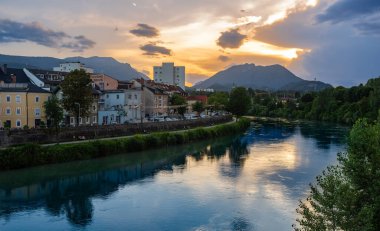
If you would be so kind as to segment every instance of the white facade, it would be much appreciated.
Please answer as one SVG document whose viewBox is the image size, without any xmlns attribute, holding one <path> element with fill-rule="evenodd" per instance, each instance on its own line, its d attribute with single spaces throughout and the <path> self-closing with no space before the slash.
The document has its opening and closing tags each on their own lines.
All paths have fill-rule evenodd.
<svg viewBox="0 0 380 231">
<path fill-rule="evenodd" d="M 127 114 L 126 118 L 128 122 L 138 122 L 143 118 L 145 117 L 145 106 L 143 102 L 144 102 L 142 91 L 141 89 L 129 89 L 124 91 L 125 95 L 125 100 L 126 104 L 125 104 L 124 108 L 127 113 Z"/>
<path fill-rule="evenodd" d="M 184 91 L 185 87 L 185 67 L 183 66 L 174 66 L 174 63 L 163 63 L 162 66 L 154 66 L 153 70 L 154 76 L 154 81 L 158 83 L 163 83 L 178 86 L 182 88 Z"/>
<path fill-rule="evenodd" d="M 125 102 L 125 94 L 123 90 L 114 90 L 112 91 L 105 91 L 103 95 L 101 96 L 99 100 L 98 123 L 100 125 L 117 124 L 121 124 L 125 122 L 127 113 L 124 108 Z"/>
<path fill-rule="evenodd" d="M 76 70 L 85 70 L 86 73 L 94 73 L 94 70 L 90 68 L 85 67 L 83 63 L 77 62 L 69 62 L 61 64 L 60 65 L 59 67 L 54 67 L 53 69 L 54 71 L 63 72 L 70 72 Z"/>
</svg>

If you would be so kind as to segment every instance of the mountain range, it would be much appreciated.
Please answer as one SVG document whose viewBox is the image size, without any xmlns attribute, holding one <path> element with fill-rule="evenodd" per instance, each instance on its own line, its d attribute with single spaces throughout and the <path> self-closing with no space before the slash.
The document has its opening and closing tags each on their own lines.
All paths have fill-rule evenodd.
<svg viewBox="0 0 380 231">
<path fill-rule="evenodd" d="M 221 91 L 229 91 L 235 86 L 242 86 L 260 90 L 277 91 L 285 90 L 305 92 L 308 91 L 319 91 L 333 86 L 322 82 L 316 81 L 308 81 L 298 77 L 284 67 L 278 64 L 269 66 L 260 66 L 253 64 L 243 64 L 230 67 L 201 82 L 194 85 L 192 89 L 202 88 L 200 89 L 212 88 Z M 129 63 L 121 63 L 110 57 L 99 57 L 95 56 L 86 58 L 82 57 L 72 57 L 61 59 L 49 57 L 33 57 L 5 55 L 0 54 L 0 64 L 6 64 L 10 67 L 21 68 L 52 70 L 60 64 L 66 62 L 79 62 L 83 63 L 88 67 L 93 69 L 97 73 L 103 73 L 113 77 L 119 80 L 123 80 L 127 81 L 137 78 L 142 78 L 149 79 L 146 75 L 137 71 Z"/>
<path fill-rule="evenodd" d="M 69 62 L 79 62 L 83 63 L 87 67 L 92 68 L 97 73 L 103 73 L 113 77 L 119 80 L 131 80 L 136 78 L 140 78 L 149 79 L 146 75 L 135 70 L 130 64 L 126 63 L 121 63 L 114 59 L 110 57 L 97 57 L 97 56 L 85 58 L 83 57 L 70 57 L 62 59 L 55 58 L 49 57 L 36 57 L 18 56 L 6 55 L 0 54 L 0 64 L 6 64 L 10 67 L 19 68 L 27 68 L 36 69 L 53 70 L 53 67 L 58 67 L 60 63 Z"/>
<path fill-rule="evenodd" d="M 273 91 L 289 90 L 296 91 L 319 91 L 333 86 L 319 81 L 309 81 L 298 77 L 281 65 L 259 66 L 252 64 L 243 64 L 241 65 L 236 65 L 224 70 L 205 80 L 194 85 L 193 88 L 198 89 L 196 88 L 204 89 L 211 88 L 215 90 L 227 91 L 236 86 L 241 86 L 248 87 L 255 89 Z"/>
</svg>

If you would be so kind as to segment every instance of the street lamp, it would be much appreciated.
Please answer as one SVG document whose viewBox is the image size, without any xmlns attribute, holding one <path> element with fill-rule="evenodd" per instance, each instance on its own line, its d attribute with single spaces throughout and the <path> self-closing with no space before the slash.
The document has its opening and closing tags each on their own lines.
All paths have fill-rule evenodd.
<svg viewBox="0 0 380 231">
<path fill-rule="evenodd" d="M 80 103 L 76 102 L 73 104 L 78 105 L 78 113 L 77 122 L 77 126 L 79 126 L 80 110 Z"/>
</svg>

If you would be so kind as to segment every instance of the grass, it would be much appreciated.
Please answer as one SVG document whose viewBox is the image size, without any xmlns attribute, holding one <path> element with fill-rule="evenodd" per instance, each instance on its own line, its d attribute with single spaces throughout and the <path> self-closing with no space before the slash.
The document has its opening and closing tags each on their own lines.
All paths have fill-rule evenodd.
<svg viewBox="0 0 380 231">
<path fill-rule="evenodd" d="M 144 135 L 135 135 L 130 137 L 110 140 L 100 140 L 88 142 L 68 144 L 58 144 L 50 146 L 43 146 L 36 144 L 26 144 L 15 147 L 10 147 L 6 149 L 0 150 L 0 171 L 23 168 L 41 165 L 60 163 L 81 160 L 98 158 L 123 153 L 127 153 L 145 150 L 165 146 L 182 144 L 234 134 L 244 131 L 249 127 L 250 123 L 248 119 L 240 119 L 237 123 L 223 124 L 208 128 L 199 128 L 178 132 L 161 132 Z"/>
</svg>

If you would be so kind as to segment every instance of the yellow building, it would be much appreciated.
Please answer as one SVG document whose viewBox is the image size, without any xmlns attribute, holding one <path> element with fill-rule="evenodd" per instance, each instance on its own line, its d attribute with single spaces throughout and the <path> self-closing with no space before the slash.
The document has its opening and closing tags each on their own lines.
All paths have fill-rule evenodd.
<svg viewBox="0 0 380 231">
<path fill-rule="evenodd" d="M 40 88 L 32 84 L 24 83 L 0 83 L 0 127 L 4 127 L 4 124 L 12 128 L 23 128 L 24 126 L 33 127 L 39 127 L 42 122 L 46 124 L 47 123 L 46 119 L 43 105 L 45 101 L 47 101 L 51 94 L 51 93 Z"/>
</svg>

